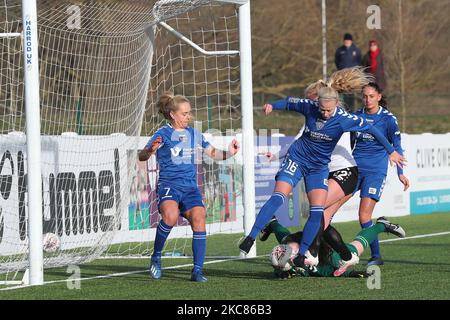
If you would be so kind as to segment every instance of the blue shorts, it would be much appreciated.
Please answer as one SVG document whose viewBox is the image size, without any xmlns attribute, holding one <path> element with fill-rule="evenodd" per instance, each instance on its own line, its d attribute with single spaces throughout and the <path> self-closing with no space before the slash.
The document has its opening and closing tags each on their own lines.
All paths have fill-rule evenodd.
<svg viewBox="0 0 450 320">
<path fill-rule="evenodd" d="M 180 214 L 184 216 L 184 213 L 194 207 L 204 207 L 202 195 L 198 187 L 193 187 L 189 188 L 176 186 L 166 183 L 162 182 L 159 183 L 157 188 L 158 198 L 158 208 L 159 210 L 162 203 L 167 200 L 172 200 L 177 202 L 180 212 Z"/>
<path fill-rule="evenodd" d="M 360 189 L 360 198 L 370 198 L 378 202 L 380 199 L 385 185 L 386 179 L 386 174 L 368 173 L 363 173 L 359 172 L 358 181 L 356 188 L 354 192 L 355 193 Z"/>
<path fill-rule="evenodd" d="M 307 193 L 314 189 L 323 189 L 328 191 L 328 178 L 329 172 L 328 167 L 323 168 L 319 169 L 308 169 L 294 161 L 290 157 L 286 157 L 282 164 L 280 169 L 277 174 L 275 178 L 276 181 L 283 181 L 288 183 L 294 188 L 300 180 L 304 177 L 305 181 L 305 188 Z"/>
</svg>

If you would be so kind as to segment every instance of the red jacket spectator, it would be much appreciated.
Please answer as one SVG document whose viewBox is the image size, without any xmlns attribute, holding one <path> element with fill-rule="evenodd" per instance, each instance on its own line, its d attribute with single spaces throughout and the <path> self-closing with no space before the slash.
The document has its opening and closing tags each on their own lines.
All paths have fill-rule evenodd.
<svg viewBox="0 0 450 320">
<path fill-rule="evenodd" d="M 381 51 L 376 40 L 370 40 L 369 45 L 369 50 L 364 56 L 362 62 L 362 66 L 367 68 L 366 71 L 372 73 L 375 77 L 376 82 L 381 89 L 385 91 L 387 85 L 385 76 L 383 56 Z"/>
</svg>

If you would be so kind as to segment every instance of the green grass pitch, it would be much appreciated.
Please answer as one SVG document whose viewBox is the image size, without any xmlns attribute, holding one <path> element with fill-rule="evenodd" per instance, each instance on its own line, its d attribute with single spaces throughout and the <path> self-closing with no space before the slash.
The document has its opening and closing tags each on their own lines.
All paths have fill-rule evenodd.
<svg viewBox="0 0 450 320">
<path fill-rule="evenodd" d="M 50 269 L 45 271 L 45 282 L 51 282 L 42 286 L 0 291 L 0 300 L 16 299 L 158 299 L 195 300 L 199 299 L 214 300 L 235 299 L 239 300 L 334 299 L 446 299 L 450 299 L 450 233 L 431 236 L 432 234 L 450 231 L 450 213 L 439 213 L 430 215 L 398 217 L 390 219 L 396 223 L 400 223 L 405 229 L 408 237 L 420 235 L 429 235 L 425 237 L 380 243 L 385 265 L 381 267 L 381 289 L 368 289 L 366 279 L 332 278 L 305 278 L 297 277 L 285 280 L 274 279 L 267 254 L 275 244 L 275 239 L 272 235 L 266 242 L 257 241 L 258 257 L 253 259 L 220 261 L 207 260 L 204 271 L 209 280 L 207 283 L 194 283 L 189 281 L 191 266 L 191 259 L 163 259 L 163 266 L 163 278 L 159 280 L 151 280 L 147 272 L 148 260 L 99 260 L 81 267 L 81 278 L 106 277 L 80 281 L 80 289 L 69 289 L 65 280 L 71 276 L 66 268 Z M 233 235 L 216 235 L 208 238 L 208 255 L 238 255 L 237 243 L 242 234 Z M 345 241 L 350 242 L 359 230 L 359 224 L 355 222 L 334 224 L 341 232 Z M 357 269 L 363 269 L 370 254 L 365 252 Z M 383 234 L 379 240 L 396 239 L 391 235 Z M 118 276 L 107 276 L 118 273 L 130 273 Z"/>
</svg>

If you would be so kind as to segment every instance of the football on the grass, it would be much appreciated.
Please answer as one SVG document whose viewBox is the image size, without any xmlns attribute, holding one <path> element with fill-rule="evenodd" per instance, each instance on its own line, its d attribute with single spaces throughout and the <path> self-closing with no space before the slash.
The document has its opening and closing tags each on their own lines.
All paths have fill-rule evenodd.
<svg viewBox="0 0 450 320">
<path fill-rule="evenodd" d="M 283 271 L 287 271 L 291 269 L 293 265 L 292 264 L 292 260 L 295 256 L 295 254 L 290 246 L 285 244 L 281 244 L 274 247 L 270 256 L 272 265 L 275 269 L 279 269 Z"/>
</svg>

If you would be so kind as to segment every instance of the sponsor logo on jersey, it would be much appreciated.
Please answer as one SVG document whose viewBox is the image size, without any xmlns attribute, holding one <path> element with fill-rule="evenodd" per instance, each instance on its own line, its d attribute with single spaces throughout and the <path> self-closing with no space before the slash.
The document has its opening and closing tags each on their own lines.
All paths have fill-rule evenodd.
<svg viewBox="0 0 450 320">
<path fill-rule="evenodd" d="M 324 140 L 327 141 L 332 141 L 333 139 L 328 135 L 324 133 L 313 131 L 309 131 L 311 132 L 308 132 L 310 139 L 316 141 Z M 305 129 L 305 133 L 307 133 L 306 131 Z"/>
<path fill-rule="evenodd" d="M 375 139 L 372 135 L 368 133 L 356 132 L 356 135 L 357 139 L 360 139 L 364 141 L 374 141 Z"/>
<path fill-rule="evenodd" d="M 174 147 L 176 148 L 172 148 L 170 149 L 171 151 L 172 156 L 177 157 L 180 153 L 182 149 L 178 147 Z"/>
<path fill-rule="evenodd" d="M 316 122 L 316 126 L 317 130 L 321 130 L 325 125 L 326 123 L 327 122 L 321 119 L 317 119 Z"/>
</svg>

